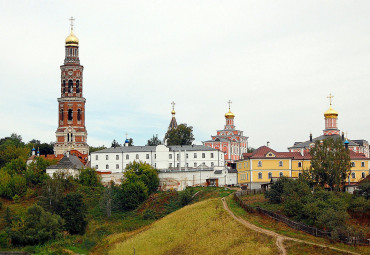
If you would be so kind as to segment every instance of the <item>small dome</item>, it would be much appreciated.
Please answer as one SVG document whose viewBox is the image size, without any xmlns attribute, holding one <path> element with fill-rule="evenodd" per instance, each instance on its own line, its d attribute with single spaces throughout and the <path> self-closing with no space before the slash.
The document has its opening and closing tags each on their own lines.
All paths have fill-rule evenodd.
<svg viewBox="0 0 370 255">
<path fill-rule="evenodd" d="M 345 140 L 344 144 L 349 144 L 349 142 L 346 138 L 346 142 Z"/>
<path fill-rule="evenodd" d="M 227 118 L 233 118 L 236 116 L 229 110 L 230 111 L 226 113 L 225 116 Z"/>
<path fill-rule="evenodd" d="M 172 114 L 174 115 L 176 113 L 175 110 L 172 110 L 171 113 Z"/>
<path fill-rule="evenodd" d="M 79 40 L 74 34 L 72 30 L 70 34 L 65 40 L 65 46 L 78 46 L 79 42 Z"/>
<path fill-rule="evenodd" d="M 338 112 L 336 112 L 330 105 L 330 107 L 324 114 L 325 118 L 337 118 L 338 116 Z"/>
<path fill-rule="evenodd" d="M 125 143 L 129 143 L 129 139 L 127 139 L 126 138 Z"/>
<path fill-rule="evenodd" d="M 33 151 L 37 150 L 33 147 L 32 150 Z"/>
</svg>

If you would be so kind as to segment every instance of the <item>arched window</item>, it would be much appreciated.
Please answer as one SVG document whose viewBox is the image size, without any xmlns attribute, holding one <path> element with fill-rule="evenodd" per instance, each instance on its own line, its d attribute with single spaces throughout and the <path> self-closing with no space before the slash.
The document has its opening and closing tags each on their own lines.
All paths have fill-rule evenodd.
<svg viewBox="0 0 370 255">
<path fill-rule="evenodd" d="M 279 176 L 280 174 L 280 177 L 283 177 L 283 172 L 280 172 Z"/>
<path fill-rule="evenodd" d="M 81 121 L 81 109 L 78 109 L 77 114 L 77 120 L 80 121 Z"/>
<path fill-rule="evenodd" d="M 260 171 L 258 174 L 258 179 L 262 179 L 262 173 Z"/>
<path fill-rule="evenodd" d="M 73 82 L 74 81 L 70 80 L 68 82 L 68 93 L 73 93 Z"/>
<path fill-rule="evenodd" d="M 68 120 L 71 121 L 73 120 L 73 113 L 72 109 L 69 109 L 68 112 Z"/>
<path fill-rule="evenodd" d="M 365 172 L 362 172 L 362 178 L 365 178 Z"/>
<path fill-rule="evenodd" d="M 353 173 L 351 174 L 353 179 L 357 178 L 356 177 L 355 172 L 351 172 Z"/>
<path fill-rule="evenodd" d="M 76 83 L 76 93 L 80 93 L 80 89 L 79 80 L 77 80 Z"/>
<path fill-rule="evenodd" d="M 62 122 L 64 119 L 64 112 L 62 108 L 60 111 L 61 116 L 60 119 Z"/>
<path fill-rule="evenodd" d="M 271 179 L 272 177 L 272 173 L 270 171 L 268 174 L 268 178 Z"/>
</svg>

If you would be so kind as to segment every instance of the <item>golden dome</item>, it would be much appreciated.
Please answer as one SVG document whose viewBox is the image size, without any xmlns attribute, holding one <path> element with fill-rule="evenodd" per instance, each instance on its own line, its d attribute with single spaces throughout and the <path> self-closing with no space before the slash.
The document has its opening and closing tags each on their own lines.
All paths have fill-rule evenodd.
<svg viewBox="0 0 370 255">
<path fill-rule="evenodd" d="M 79 42 L 79 40 L 74 34 L 72 29 L 71 32 L 69 36 L 65 39 L 65 45 L 68 46 L 78 46 Z"/>
<path fill-rule="evenodd" d="M 226 113 L 225 116 L 227 118 L 233 118 L 236 116 L 229 110 L 230 111 Z"/>
<path fill-rule="evenodd" d="M 337 118 L 338 114 L 338 112 L 336 111 L 330 106 L 328 110 L 324 113 L 325 118 Z"/>
<path fill-rule="evenodd" d="M 175 115 L 174 114 L 176 113 L 174 109 L 171 111 L 171 114 Z"/>
</svg>

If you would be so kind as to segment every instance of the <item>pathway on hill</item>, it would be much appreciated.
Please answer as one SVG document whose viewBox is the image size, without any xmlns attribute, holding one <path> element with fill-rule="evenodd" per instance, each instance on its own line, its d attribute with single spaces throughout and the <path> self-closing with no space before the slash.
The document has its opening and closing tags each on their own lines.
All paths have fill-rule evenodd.
<svg viewBox="0 0 370 255">
<path fill-rule="evenodd" d="M 325 248 L 329 248 L 337 251 L 344 252 L 350 254 L 361 255 L 361 254 L 341 249 L 334 247 L 316 243 L 311 242 L 285 236 L 269 230 L 261 228 L 255 225 L 248 222 L 240 217 L 235 215 L 229 208 L 225 199 L 226 198 L 222 198 L 223 206 L 226 211 L 237 221 L 244 225 L 246 227 L 250 229 L 276 238 L 276 244 L 280 250 L 282 255 L 286 255 L 287 253 L 283 243 L 285 240 L 289 240 L 307 244 L 312 245 L 313 245 Z"/>
</svg>

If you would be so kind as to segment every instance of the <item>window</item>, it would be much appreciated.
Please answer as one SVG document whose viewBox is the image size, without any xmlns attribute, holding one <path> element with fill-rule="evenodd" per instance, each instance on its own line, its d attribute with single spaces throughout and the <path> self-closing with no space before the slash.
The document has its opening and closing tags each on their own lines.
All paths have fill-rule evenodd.
<svg viewBox="0 0 370 255">
<path fill-rule="evenodd" d="M 179 159 L 179 154 L 176 154 L 176 157 L 178 161 Z"/>
<path fill-rule="evenodd" d="M 240 177 L 241 180 L 245 180 L 246 178 L 246 174 L 241 174 Z"/>
<path fill-rule="evenodd" d="M 149 154 L 146 154 L 146 159 L 149 159 Z"/>
<path fill-rule="evenodd" d="M 197 163 L 194 163 L 194 167 L 196 168 L 197 167 Z"/>
<path fill-rule="evenodd" d="M 351 162 L 351 167 L 355 167 L 355 162 Z"/>
<path fill-rule="evenodd" d="M 283 177 L 283 172 L 280 172 L 279 176 L 282 177 Z"/>
<path fill-rule="evenodd" d="M 262 179 L 262 173 L 260 171 L 258 174 L 258 179 Z"/>
<path fill-rule="evenodd" d="M 77 80 L 76 83 L 76 93 L 80 93 L 80 89 L 79 80 Z"/>
<path fill-rule="evenodd" d="M 214 167 L 214 162 L 211 162 L 211 167 Z"/>
<path fill-rule="evenodd" d="M 362 172 L 362 178 L 365 178 L 365 172 Z"/>
<path fill-rule="evenodd" d="M 279 161 L 279 167 L 282 167 L 283 166 L 283 162 L 281 161 Z"/>
<path fill-rule="evenodd" d="M 70 80 L 68 82 L 68 93 L 73 93 L 73 82 L 74 81 Z"/>
<path fill-rule="evenodd" d="M 186 153 L 186 157 L 188 160 L 189 156 L 188 158 L 188 153 Z"/>
<path fill-rule="evenodd" d="M 77 120 L 80 121 L 81 121 L 81 109 L 78 109 L 77 112 Z"/>
<path fill-rule="evenodd" d="M 73 120 L 73 111 L 74 110 L 70 109 L 68 111 L 68 120 L 71 121 Z"/>
<path fill-rule="evenodd" d="M 211 153 L 210 156 L 212 158 L 214 158 L 214 153 Z"/>
<path fill-rule="evenodd" d="M 172 163 L 169 163 L 169 168 L 172 168 Z"/>
<path fill-rule="evenodd" d="M 95 159 L 98 160 L 98 155 L 97 156 L 96 154 Z"/>
<path fill-rule="evenodd" d="M 129 160 L 129 154 L 126 155 L 126 160 Z"/>
<path fill-rule="evenodd" d="M 194 158 L 197 158 L 197 153 L 194 153 Z"/>
<path fill-rule="evenodd" d="M 272 177 L 272 173 L 270 171 L 268 174 L 268 178 L 271 179 Z"/>
<path fill-rule="evenodd" d="M 156 159 L 156 154 L 154 154 L 154 158 Z"/>
<path fill-rule="evenodd" d="M 298 167 L 302 167 L 302 163 L 300 162 L 298 162 Z"/>
<path fill-rule="evenodd" d="M 258 161 L 258 167 L 262 167 L 262 161 Z"/>
<path fill-rule="evenodd" d="M 119 155 L 116 155 L 116 160 L 119 160 Z"/>
<path fill-rule="evenodd" d="M 202 153 L 202 158 L 205 158 L 205 153 Z"/>
<path fill-rule="evenodd" d="M 186 167 L 189 167 L 189 163 L 186 163 Z"/>
<path fill-rule="evenodd" d="M 178 169 L 180 165 L 178 164 L 180 163 L 177 163 L 177 167 Z"/>
<path fill-rule="evenodd" d="M 60 110 L 61 114 L 61 121 L 65 120 L 64 119 L 64 113 L 63 109 Z"/>
<path fill-rule="evenodd" d="M 136 159 L 139 159 L 139 154 L 136 154 Z"/>
<path fill-rule="evenodd" d="M 361 167 L 365 167 L 365 162 L 361 162 Z"/>
<path fill-rule="evenodd" d="M 98 169 L 98 165 L 97 166 L 96 164 L 95 169 Z"/>
<path fill-rule="evenodd" d="M 352 172 L 351 175 L 354 180 L 356 177 L 355 172 Z"/>
<path fill-rule="evenodd" d="M 119 169 L 119 164 L 116 164 L 116 169 Z"/>
<path fill-rule="evenodd" d="M 64 94 L 66 90 L 66 84 L 65 80 L 63 80 L 62 91 Z"/>
<path fill-rule="evenodd" d="M 172 159 L 172 154 L 169 154 L 169 159 Z"/>
<path fill-rule="evenodd" d="M 106 155 L 106 160 L 109 160 L 109 155 Z"/>
<path fill-rule="evenodd" d="M 106 169 L 109 169 L 109 165 L 107 163 L 106 165 Z"/>
</svg>

